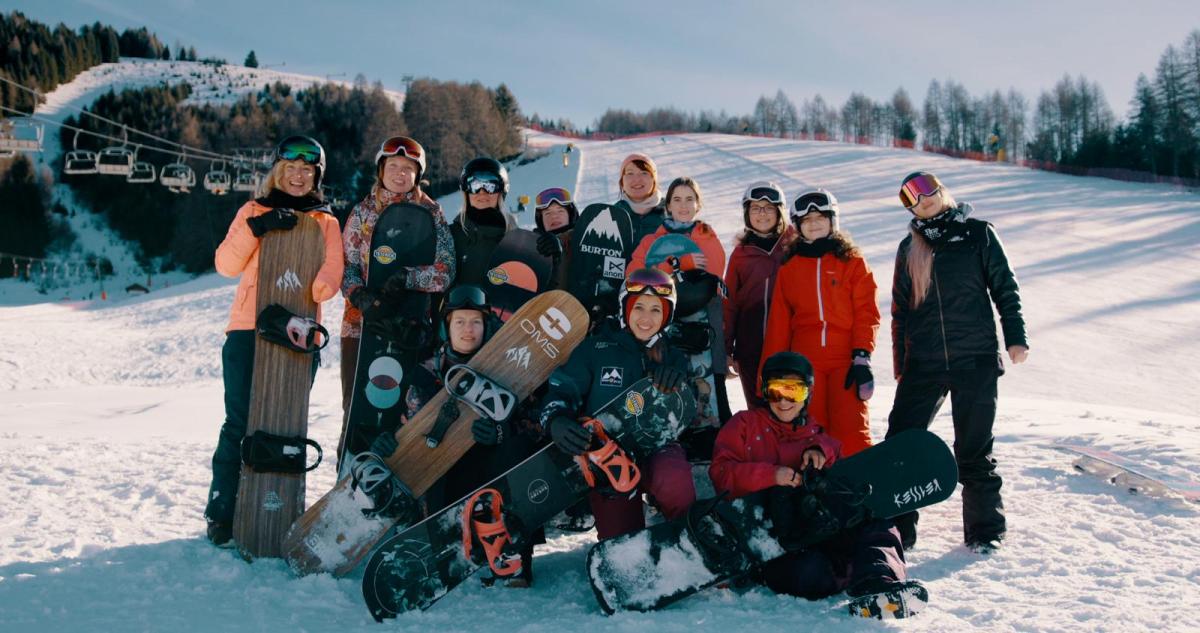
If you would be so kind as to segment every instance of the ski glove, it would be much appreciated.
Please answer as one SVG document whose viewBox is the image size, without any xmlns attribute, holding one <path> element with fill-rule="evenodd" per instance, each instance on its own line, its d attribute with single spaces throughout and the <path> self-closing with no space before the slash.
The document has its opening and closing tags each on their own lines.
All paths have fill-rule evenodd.
<svg viewBox="0 0 1200 633">
<path fill-rule="evenodd" d="M 298 216 L 291 210 L 280 208 L 275 208 L 263 214 L 247 218 L 246 221 L 255 237 L 260 238 L 269 231 L 280 230 L 290 230 L 295 227 L 298 222 Z"/>
<path fill-rule="evenodd" d="M 548 232 L 540 232 L 536 244 L 537 251 L 541 256 L 552 258 L 559 257 L 562 253 L 562 249 L 561 244 L 557 236 Z"/>
<path fill-rule="evenodd" d="M 478 444 L 489 446 L 495 446 L 501 444 L 508 437 L 510 428 L 507 422 L 493 420 L 485 417 L 480 417 L 473 422 L 471 428 L 474 441 Z"/>
<path fill-rule="evenodd" d="M 387 280 L 382 289 L 382 297 L 392 302 L 399 302 L 410 292 L 406 285 L 406 276 L 405 271 L 401 270 L 396 272 Z"/>
<path fill-rule="evenodd" d="M 675 391 L 681 387 L 686 379 L 686 375 L 684 371 L 667 365 L 660 365 L 650 370 L 650 376 L 652 384 L 660 391 L 666 393 L 670 393 Z"/>
<path fill-rule="evenodd" d="M 850 389 L 852 385 L 856 385 L 856 394 L 859 400 L 866 401 L 872 397 L 874 389 L 874 380 L 870 365 L 870 354 L 863 349 L 855 349 L 852 353 L 852 364 L 847 373 L 844 383 L 844 389 Z"/>
<path fill-rule="evenodd" d="M 563 416 L 557 416 L 550 421 L 549 430 L 553 443 L 561 450 L 567 454 L 577 456 L 583 454 L 591 443 L 592 431 L 571 418 Z"/>
<path fill-rule="evenodd" d="M 351 293 L 349 299 L 350 303 L 362 313 L 364 322 L 378 321 L 395 315 L 395 307 L 386 303 L 374 293 L 364 287 L 360 287 Z"/>
<path fill-rule="evenodd" d="M 394 431 L 384 431 L 378 435 L 369 448 L 370 452 L 382 458 L 386 458 L 392 455 L 398 447 L 398 443 L 395 438 Z"/>
</svg>

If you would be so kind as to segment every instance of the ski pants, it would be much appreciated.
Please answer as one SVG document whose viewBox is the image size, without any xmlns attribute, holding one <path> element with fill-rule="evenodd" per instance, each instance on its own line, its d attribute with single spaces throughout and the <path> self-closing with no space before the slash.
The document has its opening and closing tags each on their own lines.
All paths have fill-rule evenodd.
<svg viewBox="0 0 1200 633">
<path fill-rule="evenodd" d="M 869 428 L 868 403 L 859 399 L 854 384 L 848 390 L 844 385 L 850 366 L 849 360 L 830 365 L 812 359 L 814 366 L 814 382 L 808 407 L 810 414 L 826 428 L 828 434 L 841 442 L 841 456 L 847 457 L 872 446 Z"/>
<path fill-rule="evenodd" d="M 352 397 L 360 342 L 360 338 L 340 337 L 340 344 L 341 357 L 340 364 L 340 379 L 342 390 L 342 402 L 343 416 L 341 433 L 339 435 L 339 444 L 337 452 L 339 472 L 341 467 L 340 460 L 343 454 L 349 410 Z"/>
<path fill-rule="evenodd" d="M 204 516 L 218 523 L 232 524 L 241 472 L 241 443 L 247 431 L 255 353 L 255 334 L 253 330 L 235 330 L 229 332 L 222 348 L 222 370 L 224 389 L 225 420 L 220 430 L 218 441 L 212 460 L 213 475 Z M 319 362 L 319 354 L 313 354 L 312 378 L 314 379 Z"/>
<path fill-rule="evenodd" d="M 970 543 L 1002 538 L 1006 531 L 1006 520 L 1000 493 L 1002 481 L 996 470 L 996 460 L 992 457 L 994 440 L 993 429 L 997 405 L 999 368 L 992 366 L 940 371 L 905 371 L 898 384 L 892 411 L 889 416 L 888 437 L 909 429 L 927 429 L 949 393 L 951 401 L 954 436 L 954 453 L 962 486 L 964 541 Z M 915 542 L 917 513 L 913 512 L 894 518 L 906 545 L 910 546 Z"/>
<path fill-rule="evenodd" d="M 685 514 L 697 497 L 691 471 L 691 465 L 687 460 L 683 447 L 673 442 L 654 454 L 641 464 L 641 480 L 638 490 L 652 496 L 655 504 L 667 519 L 673 519 Z M 599 539 L 603 540 L 645 528 L 642 500 L 639 494 L 632 499 L 620 497 L 615 498 L 593 491 L 589 497 Z"/>
<path fill-rule="evenodd" d="M 907 580 L 906 566 L 899 533 L 890 521 L 877 521 L 844 531 L 813 548 L 787 554 L 766 564 L 762 571 L 762 580 L 772 591 L 813 600 L 821 599 L 846 591 L 856 595 L 881 591 L 889 585 Z"/>
</svg>

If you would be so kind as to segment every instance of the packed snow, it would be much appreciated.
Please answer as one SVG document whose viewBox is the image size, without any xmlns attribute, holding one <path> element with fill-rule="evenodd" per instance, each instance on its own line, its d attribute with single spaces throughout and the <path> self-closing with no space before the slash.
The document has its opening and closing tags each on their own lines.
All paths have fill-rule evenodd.
<svg viewBox="0 0 1200 633">
<path fill-rule="evenodd" d="M 535 554 L 533 589 L 484 588 L 472 579 L 428 610 L 385 623 L 386 630 L 654 630 L 662 632 L 710 630 L 843 631 L 912 626 L 921 630 L 1194 631 L 1190 607 L 1200 603 L 1200 506 L 1173 499 L 1133 495 L 1101 479 L 1077 473 L 1055 443 L 1069 440 L 1116 452 L 1173 475 L 1200 478 L 1200 419 L 1194 412 L 1200 350 L 1200 221 L 1197 194 L 1165 187 L 1067 176 L 896 149 L 715 135 L 688 135 L 576 144 L 571 167 L 562 168 L 561 139 L 542 160 L 512 168 L 513 192 L 568 185 L 583 203 L 615 200 L 619 161 L 634 150 L 656 158 L 662 183 L 689 174 L 704 187 L 702 219 L 714 224 L 729 249 L 742 223 L 740 194 L 750 181 L 773 178 L 792 196 L 808 185 L 829 188 L 842 202 L 842 224 L 862 246 L 879 282 L 884 321 L 874 364 L 878 387 L 871 408 L 872 432 L 881 438 L 893 394 L 888 315 L 893 255 L 908 218 L 895 199 L 898 182 L 907 172 L 929 168 L 998 229 L 1021 281 L 1032 356 L 1001 379 L 996 450 L 1010 525 L 1006 548 L 986 558 L 962 547 L 960 496 L 924 511 L 918 547 L 909 553 L 910 574 L 929 586 L 930 607 L 910 623 L 863 622 L 845 617 L 845 597 L 809 602 L 765 591 L 708 590 L 659 613 L 602 615 L 586 581 L 585 559 L 594 534 L 552 533 Z M 328 631 L 379 630 L 362 605 L 359 582 L 320 574 L 296 579 L 279 560 L 245 563 L 232 551 L 212 548 L 202 535 L 210 456 L 223 418 L 220 349 L 235 282 L 209 274 L 141 297 L 0 307 L 0 326 L 7 334 L 0 356 L 0 547 L 0 629 L 7 631 Z M 336 446 L 341 416 L 337 344 L 326 349 L 311 397 L 310 435 L 327 447 Z M 307 477 L 310 504 L 335 483 L 334 465 L 327 462 Z M 342 313 L 340 297 L 324 305 L 326 324 L 336 339 Z M 947 405 L 932 426 L 945 439 L 953 437 Z M 728 383 L 735 412 L 744 403 L 737 383 Z M 521 225 L 532 226 L 532 211 L 520 215 Z"/>
</svg>

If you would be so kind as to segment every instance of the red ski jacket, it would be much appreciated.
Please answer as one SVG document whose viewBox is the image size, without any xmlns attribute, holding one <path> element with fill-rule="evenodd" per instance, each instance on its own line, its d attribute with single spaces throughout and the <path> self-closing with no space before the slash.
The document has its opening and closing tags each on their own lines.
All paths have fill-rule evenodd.
<svg viewBox="0 0 1200 633">
<path fill-rule="evenodd" d="M 715 444 L 709 474 L 717 492 L 727 492 L 734 498 L 743 496 L 775 486 L 775 472 L 780 465 L 800 470 L 801 457 L 809 448 L 819 448 L 824 454 L 827 466 L 832 464 L 840 454 L 840 445 L 837 440 L 826 434 L 823 427 L 810 418 L 806 425 L 796 425 L 778 422 L 767 408 L 756 408 L 735 414 L 719 432 Z"/>
</svg>

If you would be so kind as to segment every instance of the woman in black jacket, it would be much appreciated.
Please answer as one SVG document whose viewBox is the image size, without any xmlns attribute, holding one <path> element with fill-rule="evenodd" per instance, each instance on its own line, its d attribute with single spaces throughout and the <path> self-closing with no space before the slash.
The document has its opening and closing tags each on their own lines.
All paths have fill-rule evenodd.
<svg viewBox="0 0 1200 633">
<path fill-rule="evenodd" d="M 1025 361 L 1028 349 L 1017 280 L 994 228 L 987 222 L 968 218 L 973 208 L 967 204 L 957 204 L 936 176 L 925 171 L 907 175 L 900 188 L 900 201 L 913 215 L 909 235 L 898 246 L 892 293 L 892 339 L 897 390 L 886 436 L 914 428 L 927 428 L 948 394 L 951 400 L 955 440 L 954 448 L 963 490 L 964 541 L 971 550 L 987 554 L 999 547 L 1006 533 L 1006 522 L 1000 494 L 1001 483 L 992 454 L 998 378 L 1004 370 L 992 312 L 993 301 L 999 314 L 1007 353 L 1014 365 Z M 917 516 L 915 512 L 895 519 L 906 550 L 915 545 Z"/>
</svg>

